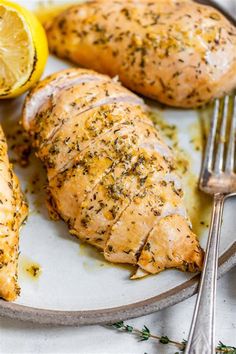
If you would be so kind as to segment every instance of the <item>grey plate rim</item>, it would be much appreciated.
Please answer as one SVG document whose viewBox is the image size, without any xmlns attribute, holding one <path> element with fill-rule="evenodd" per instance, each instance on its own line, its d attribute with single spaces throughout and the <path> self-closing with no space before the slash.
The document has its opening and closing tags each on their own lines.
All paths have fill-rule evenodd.
<svg viewBox="0 0 236 354">
<path fill-rule="evenodd" d="M 197 275 L 180 285 L 169 290 L 157 296 L 138 302 L 123 306 L 105 309 L 82 311 L 66 311 L 48 310 L 30 307 L 6 302 L 0 299 L 0 316 L 41 324 L 54 325 L 63 325 L 67 326 L 78 325 L 88 325 L 114 323 L 120 320 L 125 320 L 150 314 L 176 304 L 190 297 L 196 293 L 200 275 Z M 227 249 L 219 259 L 218 279 L 236 265 L 236 241 Z M 214 7 L 220 11 L 236 26 L 236 21 L 232 16 L 213 0 L 195 0 L 196 2 Z"/>
<path fill-rule="evenodd" d="M 67 326 L 90 325 L 114 323 L 121 320 L 125 320 L 150 314 L 176 304 L 190 297 L 196 293 L 199 279 L 199 275 L 197 275 L 180 285 L 173 288 L 157 296 L 141 301 L 127 305 L 105 309 L 82 311 L 67 311 L 49 310 L 30 307 L 13 303 L 5 302 L 4 300 L 0 300 L 0 314 L 1 316 L 44 325 L 60 325 Z M 225 251 L 219 260 L 219 265 L 218 276 L 219 278 L 236 265 L 236 242 L 234 242 L 227 251 Z"/>
</svg>

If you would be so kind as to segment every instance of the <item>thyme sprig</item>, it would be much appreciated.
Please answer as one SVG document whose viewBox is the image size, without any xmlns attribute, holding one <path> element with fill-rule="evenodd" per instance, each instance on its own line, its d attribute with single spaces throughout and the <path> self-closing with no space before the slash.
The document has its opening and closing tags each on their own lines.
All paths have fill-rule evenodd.
<svg viewBox="0 0 236 354">
<path fill-rule="evenodd" d="M 171 339 L 167 336 L 165 335 L 161 336 L 152 334 L 149 328 L 145 325 L 144 325 L 142 329 L 138 329 L 128 324 L 125 324 L 124 321 L 120 321 L 111 325 L 111 327 L 120 331 L 129 333 L 135 335 L 139 340 L 140 341 L 146 341 L 150 339 L 153 339 L 164 345 L 165 345 L 169 344 L 175 346 L 179 351 L 183 352 L 186 346 L 187 341 L 182 339 L 182 343 Z M 230 346 L 228 346 L 224 344 L 220 341 L 217 347 L 216 348 L 216 354 L 220 354 L 224 353 L 231 354 L 236 354 L 236 347 Z M 178 354 L 177 352 L 174 354 Z"/>
<path fill-rule="evenodd" d="M 228 346 L 224 344 L 220 341 L 216 349 L 216 352 L 219 353 L 225 353 L 236 354 L 236 347 L 230 346 Z"/>
<path fill-rule="evenodd" d="M 152 334 L 147 326 L 144 325 L 142 329 L 140 330 L 129 325 L 124 323 L 123 321 L 120 321 L 113 324 L 112 323 L 112 327 L 118 330 L 134 334 L 135 335 L 139 338 L 139 341 L 145 341 L 150 339 L 151 338 L 157 340 L 162 344 L 171 344 L 178 348 L 179 350 L 183 351 L 185 347 L 186 342 L 184 339 L 182 343 L 170 339 L 169 337 L 165 336 L 160 336 Z"/>
</svg>

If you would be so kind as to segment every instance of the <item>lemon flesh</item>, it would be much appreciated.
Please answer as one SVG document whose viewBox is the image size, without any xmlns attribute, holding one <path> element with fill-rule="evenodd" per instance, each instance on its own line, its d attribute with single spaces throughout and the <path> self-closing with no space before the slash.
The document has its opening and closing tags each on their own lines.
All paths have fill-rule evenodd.
<svg viewBox="0 0 236 354">
<path fill-rule="evenodd" d="M 32 86 L 41 76 L 45 66 L 48 54 L 48 50 L 46 36 L 44 30 L 39 22 L 31 12 L 19 6 L 19 5 L 0 0 L 0 98 L 6 98 L 18 96 Z"/>
</svg>

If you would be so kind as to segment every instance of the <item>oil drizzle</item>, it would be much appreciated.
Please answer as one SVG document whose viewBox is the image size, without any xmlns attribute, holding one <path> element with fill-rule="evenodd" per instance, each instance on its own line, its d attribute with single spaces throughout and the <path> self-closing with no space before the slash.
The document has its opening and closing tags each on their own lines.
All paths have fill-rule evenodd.
<svg viewBox="0 0 236 354">
<path fill-rule="evenodd" d="M 20 256 L 19 263 L 19 271 L 20 275 L 32 280 L 38 280 L 42 273 L 42 269 L 40 265 L 40 264 L 37 263 L 25 256 Z"/>
<path fill-rule="evenodd" d="M 132 274 L 134 272 L 134 268 L 132 265 L 126 264 L 121 264 L 109 262 L 105 260 L 103 254 L 101 253 L 91 245 L 83 243 L 80 242 L 79 247 L 79 256 L 84 258 L 83 265 L 83 266 L 85 270 L 91 272 L 99 270 L 97 269 L 111 268 L 118 267 L 116 268 L 121 268 L 127 270 Z"/>
</svg>

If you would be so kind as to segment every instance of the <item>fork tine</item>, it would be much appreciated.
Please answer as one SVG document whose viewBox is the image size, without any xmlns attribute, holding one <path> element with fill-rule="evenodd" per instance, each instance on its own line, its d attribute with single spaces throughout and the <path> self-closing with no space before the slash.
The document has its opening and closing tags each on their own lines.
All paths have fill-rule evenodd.
<svg viewBox="0 0 236 354">
<path fill-rule="evenodd" d="M 230 134 L 228 147 L 226 161 L 226 172 L 229 173 L 234 171 L 235 159 L 235 147 L 236 129 L 236 96 L 234 96 L 233 106 L 232 119 L 230 129 Z"/>
<path fill-rule="evenodd" d="M 205 155 L 202 167 L 202 171 L 204 174 L 204 171 L 211 171 L 213 167 L 213 162 L 214 144 L 217 126 L 218 117 L 219 113 L 220 101 L 219 99 L 216 99 L 214 103 L 214 107 L 213 114 L 211 122 L 210 130 L 209 134 L 205 151 Z"/>
<path fill-rule="evenodd" d="M 224 159 L 224 151 L 226 136 L 226 131 L 227 121 L 229 106 L 229 96 L 225 96 L 224 98 L 223 115 L 221 124 L 219 141 L 217 141 L 218 147 L 217 145 L 216 160 L 215 158 L 214 172 L 218 174 L 222 171 Z"/>
</svg>

